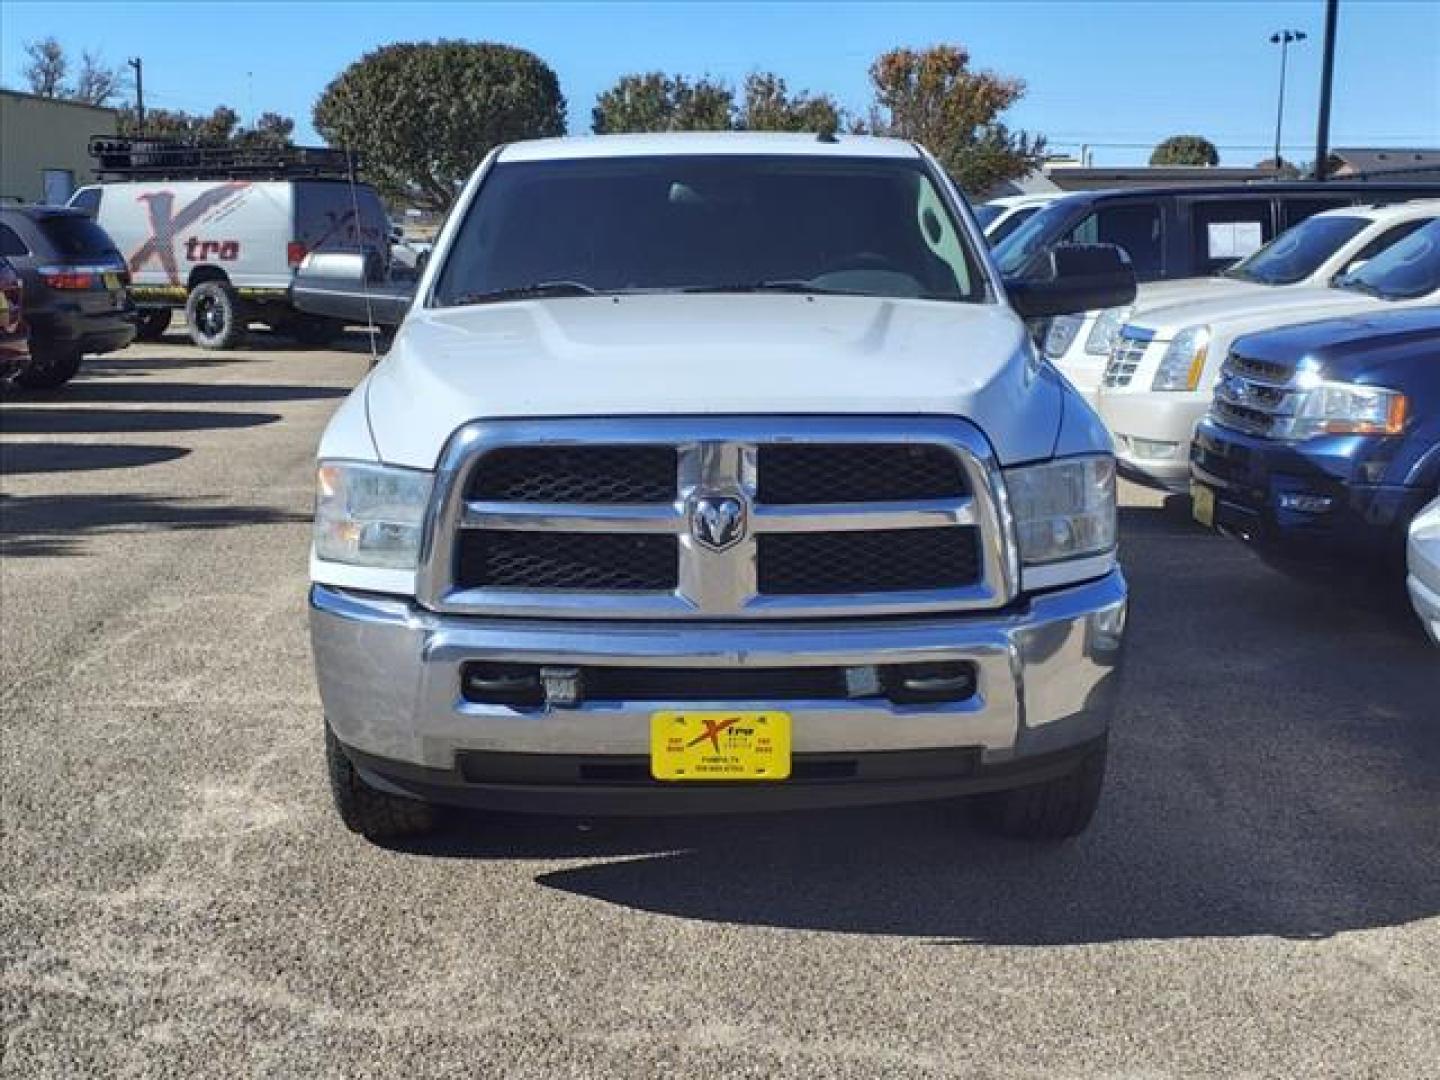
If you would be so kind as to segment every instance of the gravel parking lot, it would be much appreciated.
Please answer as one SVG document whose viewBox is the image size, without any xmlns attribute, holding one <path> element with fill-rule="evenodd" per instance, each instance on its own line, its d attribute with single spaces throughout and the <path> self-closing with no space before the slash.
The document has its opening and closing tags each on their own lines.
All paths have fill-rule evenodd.
<svg viewBox="0 0 1440 1080">
<path fill-rule="evenodd" d="M 31 1075 L 975 1076 L 1435 1076 L 1440 1053 L 1440 658 L 1404 613 L 1368 610 L 1271 573 L 1238 545 L 1192 528 L 1181 507 L 1128 487 L 1123 557 L 1135 591 L 1124 719 L 1113 743 L 1108 798 L 1088 835 L 1060 849 L 1017 846 L 973 832 L 955 806 L 658 823 L 469 817 L 425 845 L 387 851 L 346 834 L 329 809 L 304 618 L 312 452 L 327 416 L 367 367 L 363 349 L 293 352 L 282 342 L 232 354 L 204 354 L 175 338 L 97 360 L 65 391 L 4 401 L 0 537 L 3 541 L 3 972 L 6 1075 Z"/>
</svg>

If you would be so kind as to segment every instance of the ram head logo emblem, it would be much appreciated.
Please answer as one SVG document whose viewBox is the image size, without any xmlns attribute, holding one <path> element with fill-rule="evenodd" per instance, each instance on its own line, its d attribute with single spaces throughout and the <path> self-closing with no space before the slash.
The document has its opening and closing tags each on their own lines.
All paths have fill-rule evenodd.
<svg viewBox="0 0 1440 1080">
<path fill-rule="evenodd" d="M 745 504 L 741 499 L 733 496 L 703 495 L 692 499 L 690 511 L 690 530 L 693 537 L 701 546 L 716 551 L 724 550 L 739 542 L 745 536 L 746 518 Z"/>
</svg>

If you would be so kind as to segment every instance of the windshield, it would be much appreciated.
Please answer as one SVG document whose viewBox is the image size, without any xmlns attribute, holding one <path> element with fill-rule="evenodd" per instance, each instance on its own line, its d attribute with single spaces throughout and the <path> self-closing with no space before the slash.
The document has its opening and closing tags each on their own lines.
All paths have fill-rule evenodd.
<svg viewBox="0 0 1440 1080">
<path fill-rule="evenodd" d="M 993 204 L 972 205 L 972 210 L 982 229 L 986 229 L 1005 212 L 1006 207 Z"/>
<path fill-rule="evenodd" d="M 1020 277 L 1026 267 L 1037 254 L 1058 243 L 1065 234 L 1077 214 L 1077 204 L 1070 200 L 1062 200 L 1051 204 L 1033 215 L 1011 234 L 995 245 L 994 257 L 1003 277 Z"/>
<path fill-rule="evenodd" d="M 1337 287 L 1367 293 L 1391 300 L 1415 299 L 1440 290 L 1440 219 L 1416 231 L 1409 236 L 1378 254 L 1358 269 L 1344 276 L 1336 283 Z"/>
<path fill-rule="evenodd" d="M 108 256 L 116 253 L 115 245 L 106 232 L 89 217 L 81 214 L 51 214 L 38 219 L 39 228 L 61 256 L 67 258 L 81 258 L 91 256 Z"/>
<path fill-rule="evenodd" d="M 1265 285 L 1288 285 L 1297 283 L 1311 276 L 1322 263 L 1369 224 L 1368 218 L 1326 215 L 1309 218 L 1285 232 L 1238 263 L 1223 272 L 1223 276 Z"/>
<path fill-rule="evenodd" d="M 684 291 L 785 291 L 979 301 L 987 297 L 976 259 L 920 160 L 777 156 L 666 156 L 502 163 L 493 167 L 462 223 L 437 284 L 433 302 L 442 306 L 525 297 Z"/>
</svg>

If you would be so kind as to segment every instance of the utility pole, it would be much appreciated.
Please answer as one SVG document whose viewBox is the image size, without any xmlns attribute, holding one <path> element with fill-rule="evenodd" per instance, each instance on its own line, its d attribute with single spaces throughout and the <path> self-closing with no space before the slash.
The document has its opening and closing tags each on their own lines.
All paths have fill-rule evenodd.
<svg viewBox="0 0 1440 1080">
<path fill-rule="evenodd" d="M 1338 17 L 1338 0 L 1326 0 L 1326 14 L 1323 47 L 1322 73 L 1316 146 L 1315 179 L 1323 181 L 1328 176 L 1329 135 L 1336 29 Z"/>
<path fill-rule="evenodd" d="M 128 59 L 127 64 L 135 71 L 137 126 L 137 133 L 143 135 L 145 126 L 145 115 L 143 93 L 143 83 L 142 58 L 136 57 Z"/>
<path fill-rule="evenodd" d="M 1289 29 L 1273 33 L 1269 39 L 1271 43 L 1281 45 L 1281 61 L 1279 91 L 1273 161 L 1275 172 L 1280 171 L 1282 161 L 1281 154 L 1283 117 L 1288 51 L 1289 44 L 1306 40 L 1307 36 L 1303 31 Z"/>
</svg>

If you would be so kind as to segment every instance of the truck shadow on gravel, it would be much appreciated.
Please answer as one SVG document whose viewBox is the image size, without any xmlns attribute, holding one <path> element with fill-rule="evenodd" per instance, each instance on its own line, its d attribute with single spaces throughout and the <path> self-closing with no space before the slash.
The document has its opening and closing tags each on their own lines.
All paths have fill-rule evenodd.
<svg viewBox="0 0 1440 1080">
<path fill-rule="evenodd" d="M 136 468 L 173 461 L 191 453 L 188 448 L 171 446 L 82 443 L 0 443 L 0 475 L 12 475 Z"/>
<path fill-rule="evenodd" d="M 113 533 L 140 533 L 228 529 L 239 526 L 310 522 L 310 515 L 261 506 L 223 506 L 142 494 L 31 496 L 0 494 L 0 558 L 83 555 L 88 538 Z"/>
<path fill-rule="evenodd" d="M 148 409 L 81 409 L 57 407 L 14 406 L 0 410 L 0 433 L 7 434 L 153 433 L 250 428 L 278 422 L 282 416 L 274 413 L 228 412 L 192 410 Z"/>
<path fill-rule="evenodd" d="M 417 849 L 431 856 L 574 860 L 535 878 L 544 887 L 653 913 L 727 923 L 1023 946 L 1045 946 L 1151 939 L 1268 935 L 1304 940 L 1440 916 L 1440 656 L 1384 614 L 1353 607 L 1267 570 L 1238 544 L 1193 528 L 1173 508 L 1125 511 L 1123 534 L 1133 605 L 1122 719 L 1114 735 L 1106 799 L 1089 833 L 1069 845 L 1036 847 L 993 839 L 970 826 L 963 806 L 954 803 L 766 817 L 594 822 L 466 816 L 449 832 Z"/>
</svg>

